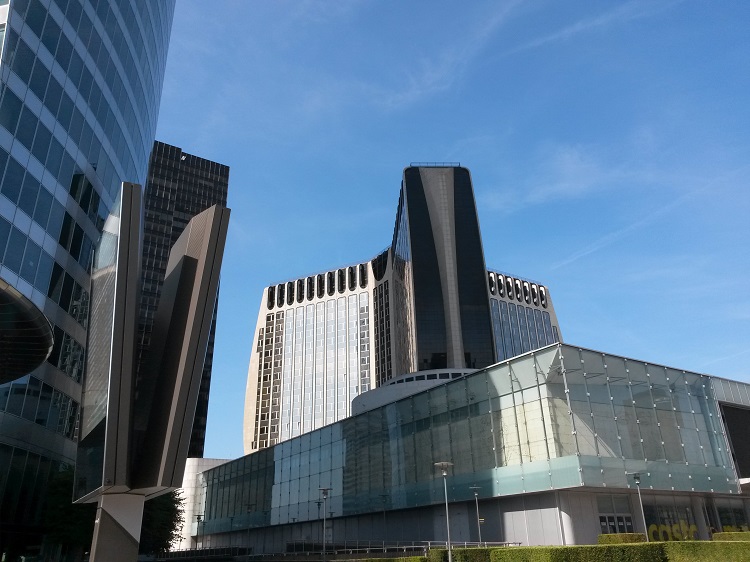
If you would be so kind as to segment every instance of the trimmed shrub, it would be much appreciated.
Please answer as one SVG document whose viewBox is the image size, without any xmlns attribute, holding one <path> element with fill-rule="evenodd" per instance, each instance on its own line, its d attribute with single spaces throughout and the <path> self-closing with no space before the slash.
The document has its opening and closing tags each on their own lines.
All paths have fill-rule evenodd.
<svg viewBox="0 0 750 562">
<path fill-rule="evenodd" d="M 668 562 L 662 543 L 644 543 L 600 545 L 588 545 L 571 547 L 571 555 L 565 562 Z"/>
<path fill-rule="evenodd" d="M 507 547 L 492 549 L 490 555 L 491 562 L 569 562 L 569 558 L 567 558 L 567 550 L 575 547 L 549 546 L 536 546 L 534 547 Z"/>
<path fill-rule="evenodd" d="M 750 532 L 714 532 L 711 540 L 718 541 L 750 541 Z"/>
<path fill-rule="evenodd" d="M 605 544 L 613 544 L 636 543 L 648 542 L 645 534 L 641 533 L 619 533 L 617 534 L 600 534 L 598 537 L 598 544 L 602 545 Z"/>
<path fill-rule="evenodd" d="M 409 556 L 411 557 L 383 558 L 365 558 L 353 559 L 349 562 L 428 562 L 428 559 L 426 557 L 416 556 Z M 339 562 L 347 562 L 346 560 L 339 558 L 335 559 Z"/>
<path fill-rule="evenodd" d="M 447 549 L 443 548 L 434 548 L 429 550 L 427 558 L 429 562 L 447 562 L 448 557 L 447 556 Z"/>
<path fill-rule="evenodd" d="M 743 541 L 712 542 L 708 541 L 674 541 L 670 542 L 660 542 L 602 545 L 515 547 L 509 547 L 492 549 L 490 555 L 491 562 L 744 562 L 750 560 L 750 546 Z"/>
<path fill-rule="evenodd" d="M 740 542 L 681 541 L 663 543 L 668 562 L 744 562 L 750 559 L 750 545 Z"/>
<path fill-rule="evenodd" d="M 454 562 L 490 562 L 490 553 L 492 549 L 488 548 L 454 548 L 452 557 Z"/>
<path fill-rule="evenodd" d="M 568 546 L 524 547 L 511 547 L 500 549 L 493 549 L 491 553 L 491 562 L 668 562 L 662 543 L 639 543 L 637 544 L 594 545 Z"/>
</svg>

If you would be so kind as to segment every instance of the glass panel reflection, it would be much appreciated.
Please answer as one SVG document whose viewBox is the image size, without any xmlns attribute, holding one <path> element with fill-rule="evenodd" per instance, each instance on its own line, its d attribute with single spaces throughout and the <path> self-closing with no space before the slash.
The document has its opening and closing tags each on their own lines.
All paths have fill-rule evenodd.
<svg viewBox="0 0 750 562">
<path fill-rule="evenodd" d="M 319 487 L 330 487 L 329 515 L 334 517 L 379 511 L 385 503 L 389 509 L 421 506 L 442 501 L 442 484 L 433 462 L 448 460 L 454 464 L 449 477 L 454 491 L 480 481 L 482 497 L 585 486 L 628 489 L 633 483 L 626 472 L 641 472 L 642 489 L 737 493 L 737 482 L 728 461 L 709 378 L 562 344 L 510 360 L 306 434 L 285 443 L 207 472 L 210 488 L 220 486 L 233 502 L 226 517 L 246 517 L 251 526 L 321 518 Z M 608 511 L 599 511 L 620 531 L 633 524 L 623 496 L 611 496 Z M 330 337 L 335 361 L 337 301 L 325 306 L 333 328 Z M 263 498 L 250 514 L 243 513 L 240 499 L 256 493 Z M 221 502 L 217 487 L 209 495 L 209 502 Z M 227 479 L 218 469 L 230 470 L 233 465 L 236 475 Z M 346 306 L 342 319 L 346 329 L 351 310 Z M 363 302 L 356 299 L 358 314 Z"/>
</svg>

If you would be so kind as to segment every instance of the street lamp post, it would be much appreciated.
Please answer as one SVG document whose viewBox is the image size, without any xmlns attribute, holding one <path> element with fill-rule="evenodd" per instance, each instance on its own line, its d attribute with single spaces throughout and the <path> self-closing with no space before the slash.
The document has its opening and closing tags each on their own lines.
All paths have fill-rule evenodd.
<svg viewBox="0 0 750 562">
<path fill-rule="evenodd" d="M 477 523 L 478 533 L 478 539 L 480 544 L 482 543 L 481 530 L 481 522 L 479 513 L 478 500 L 478 491 L 482 488 L 478 486 L 473 486 L 469 488 L 473 491 L 475 500 L 476 510 Z"/>
<path fill-rule="evenodd" d="M 202 514 L 198 514 L 194 517 L 196 517 L 197 523 L 197 527 L 196 548 L 198 548 L 199 542 L 202 549 L 203 545 L 203 544 L 201 536 L 201 530 Z"/>
<path fill-rule="evenodd" d="M 250 532 L 252 516 L 250 515 L 253 511 L 255 507 L 255 503 L 248 503 L 243 505 L 246 509 L 247 519 L 247 547 L 249 547 L 251 542 L 250 538 L 251 534 Z"/>
<path fill-rule="evenodd" d="M 434 466 L 439 469 L 442 473 L 444 484 L 444 491 L 446 515 L 447 541 L 448 562 L 452 562 L 451 540 L 450 535 L 449 509 L 448 505 L 447 482 L 447 470 L 454 465 L 452 463 L 447 461 L 435 462 Z"/>
<path fill-rule="evenodd" d="M 326 515 L 327 501 L 328 495 L 332 488 L 321 487 L 319 489 L 322 495 L 323 503 L 323 552 L 322 556 L 323 562 L 325 562 L 326 558 Z"/>
<path fill-rule="evenodd" d="M 643 505 L 640 487 L 640 483 L 641 481 L 639 472 L 627 473 L 626 471 L 626 476 L 632 476 L 637 489 L 639 500 L 639 504 L 641 512 L 643 524 L 647 542 L 649 542 L 648 528 L 646 522 L 645 513 Z"/>
<path fill-rule="evenodd" d="M 383 541 L 385 545 L 385 540 L 387 536 L 387 531 L 386 510 L 386 506 L 387 500 L 389 496 L 386 494 L 381 494 L 380 496 L 382 500 L 383 523 Z"/>
</svg>

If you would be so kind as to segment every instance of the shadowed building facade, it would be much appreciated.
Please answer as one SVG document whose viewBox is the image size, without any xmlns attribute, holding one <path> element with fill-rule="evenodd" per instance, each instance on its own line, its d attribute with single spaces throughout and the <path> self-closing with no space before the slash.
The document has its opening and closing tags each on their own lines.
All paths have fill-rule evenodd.
<svg viewBox="0 0 750 562">
<path fill-rule="evenodd" d="M 0 355 L 0 517 L 0 551 L 11 554 L 22 552 L 26 544 L 41 545 L 40 532 L 43 502 L 50 480 L 74 462 L 83 366 L 87 340 L 91 254 L 123 180 L 145 183 L 149 154 L 154 138 L 175 1 L 146 2 L 142 0 L 6 0 L 0 6 L 0 273 L 1 341 L 13 340 L 12 352 Z"/>
<path fill-rule="evenodd" d="M 373 259 L 270 286 L 264 290 L 249 368 L 245 408 L 244 439 L 246 453 L 266 447 L 350 416 L 353 398 L 404 374 L 424 371 L 479 369 L 510 357 L 560 341 L 559 327 L 546 286 L 486 268 L 470 172 L 459 165 L 415 166 L 404 169 L 391 245 Z"/>
<path fill-rule="evenodd" d="M 143 356 L 151 342 L 151 334 L 166 269 L 170 249 L 193 217 L 214 205 L 226 206 L 229 175 L 229 167 L 224 165 L 183 152 L 180 148 L 156 141 L 152 150 L 147 181 L 144 194 L 144 221 L 141 301 L 138 338 L 139 372 Z M 218 301 L 217 292 L 200 390 L 188 457 L 203 457 Z"/>
</svg>

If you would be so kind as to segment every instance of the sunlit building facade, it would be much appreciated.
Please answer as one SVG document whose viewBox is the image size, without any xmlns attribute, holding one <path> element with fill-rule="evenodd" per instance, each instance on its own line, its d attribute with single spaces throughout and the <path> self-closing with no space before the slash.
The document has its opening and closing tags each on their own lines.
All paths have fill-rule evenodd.
<svg viewBox="0 0 750 562">
<path fill-rule="evenodd" d="M 193 544 L 208 546 L 240 545 L 258 553 L 298 550 L 319 551 L 324 543 L 330 547 L 446 540 L 443 480 L 435 462 L 451 462 L 447 477 L 451 538 L 456 543 L 479 541 L 479 524 L 483 541 L 528 544 L 595 544 L 600 533 L 647 532 L 652 541 L 708 539 L 712 530 L 749 530 L 750 500 L 741 488 L 750 474 L 748 431 L 750 424 L 750 385 L 565 344 L 556 343 L 483 369 L 422 382 L 392 384 L 401 393 L 380 405 L 365 405 L 353 416 L 201 473 L 205 488 L 196 511 L 202 514 L 201 523 L 190 526 Z M 386 385 L 361 396 L 386 391 Z M 636 486 L 641 486 L 642 509 Z M 327 489 L 325 503 L 320 489 Z"/>
<path fill-rule="evenodd" d="M 3 313 L 22 316 L 24 330 L 3 325 L 2 340 L 14 342 L 0 357 L 0 551 L 16 554 L 28 544 L 40 545 L 39 528 L 47 484 L 74 462 L 84 353 L 86 348 L 91 253 L 122 181 L 144 183 L 156 125 L 175 1 L 115 0 L 4 0 L 0 4 L 0 290 Z"/>
<path fill-rule="evenodd" d="M 246 453 L 267 447 L 348 417 L 354 398 L 403 374 L 439 369 L 477 369 L 561 340 L 559 326 L 546 285 L 486 268 L 470 171 L 457 165 L 409 166 L 404 170 L 391 245 L 373 259 L 268 286 L 264 291 L 253 341 L 245 403 L 244 444 Z"/>
</svg>

